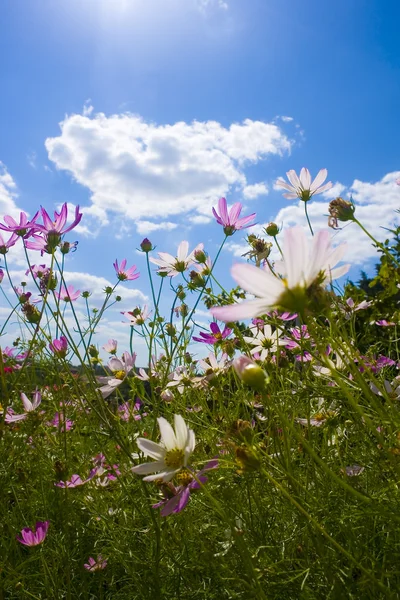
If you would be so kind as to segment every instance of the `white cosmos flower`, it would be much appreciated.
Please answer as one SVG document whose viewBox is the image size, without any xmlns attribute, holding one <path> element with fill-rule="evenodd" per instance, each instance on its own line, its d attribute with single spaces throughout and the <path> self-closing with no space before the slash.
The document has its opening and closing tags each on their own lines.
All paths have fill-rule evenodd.
<svg viewBox="0 0 400 600">
<path fill-rule="evenodd" d="M 273 307 L 280 307 L 291 311 L 296 300 L 303 301 L 306 290 L 316 281 L 320 284 L 326 283 L 336 279 L 348 272 L 349 264 L 334 268 L 341 259 L 346 249 L 346 243 L 332 249 L 330 232 L 326 230 L 318 232 L 313 238 L 310 244 L 302 227 L 298 226 L 284 230 L 284 241 L 283 260 L 275 265 L 276 270 L 281 276 L 275 276 L 268 270 L 259 268 L 249 264 L 234 264 L 231 273 L 236 282 L 247 292 L 257 297 L 254 299 L 237 304 L 212 308 L 211 312 L 214 317 L 225 322 L 231 322 L 259 316 L 264 314 Z"/>
<path fill-rule="evenodd" d="M 277 351 L 280 337 L 283 333 L 277 330 L 273 333 L 270 324 L 266 324 L 261 331 L 257 326 L 249 328 L 253 334 L 253 338 L 248 336 L 243 337 L 244 341 L 250 345 L 255 347 L 250 352 L 252 355 L 260 353 L 260 360 L 264 361 L 272 353 Z"/>
<path fill-rule="evenodd" d="M 203 250 L 204 246 L 202 243 L 198 244 L 190 254 L 189 251 L 189 244 L 187 241 L 183 241 L 178 245 L 177 255 L 176 257 L 164 252 L 159 252 L 158 254 L 159 258 L 157 259 L 151 257 L 150 261 L 160 267 L 159 271 L 167 274 L 168 276 L 173 277 L 185 271 L 188 267 L 190 265 L 195 262 L 195 251 Z"/>
<path fill-rule="evenodd" d="M 155 459 L 153 463 L 143 463 L 132 468 L 133 472 L 139 475 L 148 475 L 142 480 L 149 481 L 160 480 L 164 482 L 170 481 L 183 467 L 187 467 L 189 458 L 195 447 L 195 434 L 186 424 L 182 416 L 174 414 L 174 429 L 165 418 L 161 417 L 157 419 L 161 435 L 161 442 L 157 443 L 147 439 L 139 437 L 136 443 L 145 456 Z"/>
<path fill-rule="evenodd" d="M 293 199 L 298 198 L 306 202 L 314 195 L 322 193 L 328 190 L 332 187 L 332 182 L 329 182 L 322 186 L 328 175 L 327 169 L 321 169 L 313 181 L 312 180 L 311 175 L 308 169 L 303 167 L 301 170 L 299 178 L 294 170 L 290 170 L 286 174 L 290 184 L 280 178 L 275 182 L 275 186 L 288 190 L 289 193 L 282 194 L 286 199 Z"/>
</svg>

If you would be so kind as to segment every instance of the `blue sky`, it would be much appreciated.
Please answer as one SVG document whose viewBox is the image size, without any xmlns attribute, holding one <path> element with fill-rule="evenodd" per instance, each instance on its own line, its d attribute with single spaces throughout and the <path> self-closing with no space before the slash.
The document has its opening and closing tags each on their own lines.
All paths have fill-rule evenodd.
<svg viewBox="0 0 400 600">
<path fill-rule="evenodd" d="M 143 272 L 143 278 L 126 286 L 124 309 L 142 303 L 148 292 L 142 258 L 134 250 L 147 232 L 159 250 L 173 252 L 182 238 L 194 245 L 202 241 L 212 257 L 221 239 L 220 228 L 207 218 L 222 193 L 230 201 L 243 200 L 247 212 L 255 211 L 260 225 L 274 219 L 285 226 L 303 222 L 302 208 L 284 199 L 273 183 L 288 170 L 307 166 L 314 176 L 320 168 L 327 167 L 336 192 L 345 196 L 352 192 L 362 221 L 381 239 L 385 236 L 380 226 L 395 222 L 394 208 L 400 208 L 400 189 L 393 183 L 400 174 L 399 134 L 400 128 L 400 43 L 399 38 L 400 6 L 398 2 L 339 0 L 332 2 L 282 0 L 52 0 L 4 0 L 0 25 L 0 160 L 3 166 L 0 182 L 0 216 L 21 209 L 33 214 L 41 204 L 51 211 L 64 201 L 83 207 L 84 215 L 80 230 L 69 237 L 81 243 L 67 266 L 73 284 L 89 288 L 98 285 L 99 276 L 113 282 L 112 260 L 125 257 Z M 335 237 L 349 241 L 349 259 L 354 265 L 352 273 L 370 267 L 373 254 L 367 240 L 351 225 Z M 229 282 L 228 268 L 246 250 L 238 233 L 221 259 L 225 282 Z M 325 227 L 328 195 L 309 204 L 316 229 Z M 116 313 L 97 341 L 116 329 L 119 319 Z M 22 268 L 21 255 L 15 252 L 15 277 Z"/>
</svg>

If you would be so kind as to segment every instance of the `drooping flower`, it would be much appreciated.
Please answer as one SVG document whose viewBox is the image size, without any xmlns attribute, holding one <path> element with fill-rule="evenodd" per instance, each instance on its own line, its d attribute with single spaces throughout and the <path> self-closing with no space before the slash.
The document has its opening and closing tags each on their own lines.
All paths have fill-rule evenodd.
<svg viewBox="0 0 400 600">
<path fill-rule="evenodd" d="M 75 301 L 79 297 L 81 293 L 80 290 L 74 290 L 74 286 L 70 285 L 66 287 L 64 286 L 61 287 L 60 292 L 55 292 L 55 296 L 60 300 L 62 300 L 66 302 L 71 302 Z"/>
<path fill-rule="evenodd" d="M 84 563 L 84 568 L 91 572 L 95 572 L 96 571 L 105 569 L 107 565 L 107 560 L 103 559 L 102 555 L 98 555 L 96 561 L 94 558 L 90 557 L 88 559 L 88 563 Z"/>
<path fill-rule="evenodd" d="M 14 232 L 6 242 L 1 233 L 0 234 L 0 254 L 4 255 L 8 252 L 9 248 L 13 246 L 17 242 L 18 238 L 18 235 Z"/>
<path fill-rule="evenodd" d="M 36 230 L 38 227 L 36 223 L 39 214 L 39 210 L 29 222 L 28 218 L 25 212 L 20 212 L 20 220 L 18 224 L 13 217 L 8 215 L 4 216 L 4 220 L 7 225 L 0 223 L 0 229 L 8 232 L 13 233 L 20 237 L 27 237 Z"/>
<path fill-rule="evenodd" d="M 158 252 L 159 259 L 152 258 L 151 256 L 150 261 L 160 267 L 158 271 L 172 277 L 176 276 L 180 273 L 183 273 L 189 266 L 195 262 L 195 252 L 204 248 L 204 244 L 201 243 L 197 245 L 191 253 L 189 253 L 189 244 L 187 241 L 183 241 L 178 245 L 177 255 L 176 257 L 164 252 Z"/>
<path fill-rule="evenodd" d="M 320 231 L 313 238 L 310 246 L 303 228 L 297 226 L 285 230 L 283 260 L 279 265 L 279 272 L 284 278 L 273 275 L 270 271 L 247 264 L 235 264 L 231 270 L 232 275 L 236 282 L 246 291 L 255 295 L 256 299 L 242 302 L 237 304 L 212 308 L 211 312 L 214 317 L 223 321 L 228 322 L 255 317 L 265 314 L 270 308 L 277 307 L 288 310 L 304 309 L 307 302 L 307 291 L 314 283 L 321 287 L 325 282 L 335 280 L 347 272 L 350 265 L 333 268 L 341 259 L 346 249 L 346 245 L 342 244 L 333 250 L 331 246 L 331 238 L 328 231 Z"/>
<path fill-rule="evenodd" d="M 68 350 L 68 341 L 66 337 L 62 336 L 58 339 L 54 339 L 52 343 L 48 344 L 52 352 L 57 356 L 61 358 L 65 358 L 66 355 Z"/>
<path fill-rule="evenodd" d="M 35 526 L 34 530 L 27 527 L 22 529 L 21 536 L 16 536 L 16 538 L 21 544 L 32 547 L 38 545 L 42 543 L 46 537 L 50 522 L 49 520 L 44 522 L 37 522 Z"/>
<path fill-rule="evenodd" d="M 136 272 L 136 265 L 134 265 L 128 269 L 126 269 L 127 260 L 124 258 L 119 266 L 117 258 L 113 264 L 113 265 L 116 272 L 117 276 L 120 281 L 124 281 L 128 280 L 129 281 L 137 279 L 140 275 L 140 273 Z"/>
<path fill-rule="evenodd" d="M 213 214 L 218 224 L 222 225 L 225 235 L 229 236 L 233 235 L 235 231 L 250 227 L 255 224 L 250 222 L 255 218 L 256 212 L 246 217 L 239 218 L 243 207 L 241 203 L 238 202 L 233 205 L 228 213 L 226 198 L 221 197 L 218 202 L 218 213 L 213 206 L 212 210 Z"/>
<path fill-rule="evenodd" d="M 286 173 L 288 179 L 290 183 L 285 182 L 281 177 L 275 183 L 276 187 L 282 188 L 288 191 L 289 193 L 282 194 L 285 198 L 290 199 L 298 198 L 305 202 L 309 201 L 312 196 L 328 190 L 332 187 L 332 182 L 329 182 L 323 185 L 327 177 L 328 173 L 327 169 L 321 169 L 314 180 L 312 181 L 311 175 L 308 169 L 303 167 L 300 173 L 300 177 L 298 177 L 295 171 L 291 170 Z"/>
<path fill-rule="evenodd" d="M 213 459 L 204 466 L 205 467 L 193 475 L 189 470 L 185 470 L 178 474 L 177 478 L 180 484 L 176 487 L 171 484 L 164 486 L 163 492 L 166 497 L 161 501 L 153 506 L 153 508 L 161 508 L 161 516 L 165 517 L 174 514 L 181 512 L 187 505 L 189 501 L 191 492 L 200 488 L 207 483 L 208 477 L 204 475 L 207 471 L 218 468 L 218 459 Z"/>
<path fill-rule="evenodd" d="M 211 334 L 202 332 L 199 333 L 200 337 L 193 336 L 192 340 L 196 341 L 214 345 L 215 344 L 220 342 L 225 339 L 231 334 L 232 331 L 233 330 L 225 326 L 222 332 L 220 328 L 216 322 L 212 322 L 210 325 Z"/>
<path fill-rule="evenodd" d="M 186 424 L 181 415 L 174 414 L 174 429 L 165 418 L 161 417 L 157 419 L 161 435 L 161 442 L 157 443 L 147 439 L 139 437 L 137 440 L 137 445 L 144 455 L 156 459 L 151 463 L 143 463 L 132 468 L 133 472 L 139 475 L 146 475 L 143 481 L 149 481 L 160 480 L 164 482 L 168 482 L 183 468 L 188 466 L 188 461 L 195 447 L 195 434 Z"/>
<path fill-rule="evenodd" d="M 38 408 L 41 403 L 42 398 L 41 394 L 37 389 L 33 394 L 33 398 L 32 403 L 24 393 L 21 393 L 21 398 L 25 411 L 23 414 L 16 414 L 9 409 L 5 417 L 5 423 L 12 423 L 26 419 L 29 413 L 34 411 Z"/>
</svg>

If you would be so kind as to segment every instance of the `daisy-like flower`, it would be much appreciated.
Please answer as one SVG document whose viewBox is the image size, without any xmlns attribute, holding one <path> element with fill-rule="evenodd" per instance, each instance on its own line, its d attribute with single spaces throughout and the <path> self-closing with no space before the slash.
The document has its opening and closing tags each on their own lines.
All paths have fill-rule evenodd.
<svg viewBox="0 0 400 600">
<path fill-rule="evenodd" d="M 97 380 L 101 383 L 107 382 L 105 386 L 98 388 L 104 399 L 113 393 L 118 386 L 122 384 L 126 377 L 133 368 L 136 360 L 136 353 L 131 354 L 125 351 L 121 359 L 115 357 L 111 358 L 108 364 L 109 369 L 113 371 L 114 377 L 98 377 Z"/>
<path fill-rule="evenodd" d="M 37 389 L 33 394 L 32 403 L 25 394 L 21 392 L 21 399 L 26 413 L 20 414 L 15 414 L 10 408 L 5 418 L 5 423 L 11 423 L 19 421 L 26 419 L 29 413 L 34 411 L 38 408 L 41 403 L 42 395 Z"/>
<path fill-rule="evenodd" d="M 250 345 L 254 346 L 250 352 L 252 355 L 259 354 L 260 361 L 264 361 L 271 354 L 277 351 L 279 343 L 279 339 L 283 333 L 276 329 L 273 333 L 270 325 L 266 324 L 262 330 L 257 327 L 251 327 L 250 329 L 253 335 L 252 337 L 248 336 L 243 337 L 244 341 Z"/>
<path fill-rule="evenodd" d="M 207 379 L 210 379 L 215 376 L 227 370 L 227 368 L 231 365 L 231 361 L 228 359 L 228 355 L 225 353 L 223 353 L 219 361 L 213 352 L 210 352 L 206 359 L 202 359 L 198 361 L 198 366 L 204 370 Z"/>
<path fill-rule="evenodd" d="M 13 233 L 20 237 L 28 237 L 32 233 L 38 229 L 36 222 L 39 214 L 39 210 L 29 222 L 28 218 L 25 212 L 20 212 L 20 220 L 18 224 L 13 217 L 8 215 L 4 216 L 4 220 L 6 224 L 0 223 L 0 229 L 8 232 Z"/>
<path fill-rule="evenodd" d="M 400 377 L 396 377 L 391 384 L 389 381 L 385 380 L 383 383 L 384 388 L 387 395 L 391 399 L 396 401 L 400 400 Z M 372 391 L 376 394 L 380 396 L 384 396 L 384 394 L 375 384 L 371 382 L 370 385 Z"/>
<path fill-rule="evenodd" d="M 231 270 L 232 275 L 236 282 L 247 292 L 256 295 L 255 299 L 232 305 L 211 308 L 211 312 L 214 317 L 226 322 L 230 322 L 264 315 L 270 308 L 279 307 L 288 310 L 304 309 L 307 302 L 307 291 L 314 284 L 322 285 L 326 282 L 334 280 L 347 273 L 350 265 L 333 268 L 342 258 L 346 248 L 345 243 L 332 250 L 330 233 L 326 230 L 318 232 L 313 238 L 310 246 L 305 233 L 302 227 L 297 226 L 285 230 L 283 260 L 279 265 L 279 272 L 286 276 L 283 278 L 273 275 L 270 271 L 247 264 L 235 264 Z"/>
<path fill-rule="evenodd" d="M 200 337 L 193 336 L 192 340 L 196 341 L 214 345 L 215 344 L 222 341 L 228 337 L 231 333 L 232 329 L 225 327 L 222 332 L 220 328 L 217 323 L 213 322 L 210 325 L 211 334 L 209 333 L 200 332 Z"/>
<path fill-rule="evenodd" d="M 21 536 L 16 536 L 16 538 L 21 544 L 32 547 L 32 546 L 36 546 L 42 543 L 46 537 L 50 521 L 43 522 L 37 522 L 35 526 L 34 530 L 27 527 L 22 529 Z"/>
<path fill-rule="evenodd" d="M 140 275 L 140 273 L 136 272 L 136 265 L 134 265 L 128 269 L 126 269 L 127 260 L 123 259 L 120 265 L 118 265 L 118 259 L 113 264 L 115 270 L 118 278 L 121 281 L 127 281 L 125 280 L 131 281 L 137 279 Z"/>
<path fill-rule="evenodd" d="M 222 225 L 225 235 L 229 236 L 233 235 L 235 231 L 250 227 L 255 224 L 250 222 L 255 218 L 256 212 L 246 217 L 239 218 L 243 207 L 241 203 L 238 202 L 233 205 L 228 213 L 226 198 L 221 197 L 218 202 L 218 213 L 213 206 L 212 210 L 213 214 L 218 224 Z"/>
<path fill-rule="evenodd" d="M 129 311 L 121 312 L 124 316 L 130 320 L 130 324 L 132 327 L 137 326 L 143 325 L 150 315 L 151 311 L 146 304 L 142 307 L 144 308 L 136 307 L 133 311 Z"/>
<path fill-rule="evenodd" d="M 309 201 L 313 195 L 319 194 L 329 190 L 332 186 L 332 182 L 329 182 L 323 185 L 327 177 L 328 173 L 327 169 L 321 169 L 315 179 L 312 181 L 311 175 L 308 169 L 303 167 L 300 173 L 300 177 L 298 177 L 295 171 L 291 170 L 286 173 L 288 179 L 290 183 L 285 182 L 281 177 L 275 183 L 276 187 L 283 188 L 289 192 L 282 195 L 288 199 L 293 199 L 298 198 L 305 202 Z"/>
<path fill-rule="evenodd" d="M 189 244 L 187 241 L 183 241 L 179 244 L 176 257 L 164 252 L 158 252 L 159 259 L 152 258 L 151 256 L 150 261 L 159 266 L 159 272 L 166 274 L 171 277 L 177 276 L 179 273 L 183 273 L 189 266 L 195 262 L 195 252 L 204 248 L 204 244 L 199 243 L 191 253 L 189 253 Z"/>
<path fill-rule="evenodd" d="M 188 461 L 195 448 L 195 434 L 187 425 L 181 415 L 174 414 L 174 429 L 165 418 L 161 417 L 157 419 L 161 435 L 161 439 L 160 444 L 144 438 L 137 438 L 137 445 L 144 455 L 156 459 L 151 463 L 146 463 L 138 465 L 132 468 L 133 472 L 139 475 L 146 475 L 143 481 L 151 481 L 160 480 L 164 482 L 168 482 L 183 468 L 188 466 Z"/>
<path fill-rule="evenodd" d="M 66 302 L 71 302 L 75 301 L 79 297 L 81 293 L 80 290 L 74 290 L 74 286 L 70 285 L 66 287 L 64 286 L 61 287 L 60 292 L 54 292 L 56 297 L 60 300 L 62 300 Z"/>
<path fill-rule="evenodd" d="M 175 371 L 169 375 L 170 380 L 166 387 L 175 387 L 182 395 L 186 388 L 190 388 L 196 385 L 199 380 L 199 378 L 194 377 L 192 373 L 185 367 L 180 366 L 175 369 Z"/>
<path fill-rule="evenodd" d="M 103 347 L 104 350 L 109 353 L 114 355 L 117 351 L 117 347 L 118 343 L 117 340 L 113 339 L 110 339 Z"/>
<path fill-rule="evenodd" d="M 393 322 L 388 321 L 384 319 L 376 321 L 375 320 L 375 324 L 381 327 L 386 327 L 395 326 L 397 325 Z"/>
<path fill-rule="evenodd" d="M 98 555 L 96 560 L 92 557 L 88 557 L 88 563 L 84 563 L 84 568 L 91 572 L 95 572 L 96 571 L 105 569 L 107 565 L 107 560 L 105 559 L 100 555 Z"/>
</svg>

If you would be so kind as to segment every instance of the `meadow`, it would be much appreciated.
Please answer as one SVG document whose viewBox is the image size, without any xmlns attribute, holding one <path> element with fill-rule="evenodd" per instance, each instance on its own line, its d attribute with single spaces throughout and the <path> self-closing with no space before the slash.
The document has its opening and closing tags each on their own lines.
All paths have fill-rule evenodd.
<svg viewBox="0 0 400 600">
<path fill-rule="evenodd" d="M 376 241 L 357 218 L 357 206 L 341 197 L 327 203 L 327 229 L 315 231 L 306 211 L 309 200 L 326 189 L 324 169 L 313 182 L 306 168 L 299 176 L 292 171 L 278 183 L 288 197 L 303 201 L 309 229 L 268 224 L 261 235 L 251 233 L 257 215 L 241 216 L 242 206 L 220 199 L 212 214 L 221 227 L 221 248 L 213 257 L 201 243 L 194 249 L 182 240 L 174 256 L 160 250 L 147 238 L 138 243 L 151 285 L 151 302 L 120 315 L 131 331 L 129 348 L 112 339 L 103 347 L 109 358 L 103 359 L 94 336 L 107 310 L 116 311 L 125 285 L 140 285 L 138 270 L 124 259 L 115 260 L 115 286 L 105 288 L 103 305 L 92 305 L 89 291 L 75 290 L 63 275 L 70 253 L 80 249 L 67 239 L 82 217 L 78 207 L 72 216 L 65 205 L 51 217 L 43 207 L 31 218 L 21 212 L 19 222 L 7 215 L 0 221 L 0 306 L 9 306 L 9 314 L 0 325 L 0 598 L 10 600 L 35 599 L 217 600 L 240 599 L 371 599 L 400 597 L 400 347 L 400 230 L 387 222 L 387 241 Z M 363 274 L 357 284 L 346 279 L 346 244 L 335 246 L 333 230 L 342 227 L 361 227 L 376 249 L 376 272 L 373 277 Z M 219 281 L 218 257 L 228 239 L 246 233 L 248 249 L 232 268 L 231 290 Z M 26 282 L 12 281 L 13 249 L 23 246 L 27 262 Z M 140 337 L 147 346 L 147 363 L 138 365 L 134 341 Z M 196 324 L 198 309 L 209 312 L 208 327 Z M 166 289 L 174 300 L 167 312 L 161 304 Z M 1 339 L 15 328 L 15 342 L 7 347 Z M 80 304 L 87 313 L 84 322 L 75 313 Z"/>
</svg>

